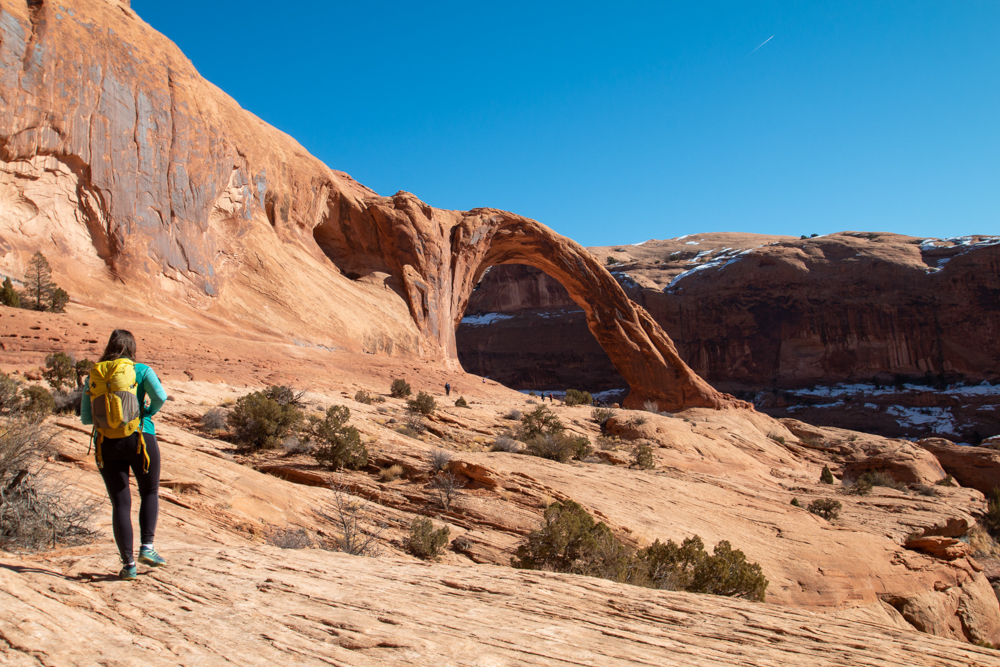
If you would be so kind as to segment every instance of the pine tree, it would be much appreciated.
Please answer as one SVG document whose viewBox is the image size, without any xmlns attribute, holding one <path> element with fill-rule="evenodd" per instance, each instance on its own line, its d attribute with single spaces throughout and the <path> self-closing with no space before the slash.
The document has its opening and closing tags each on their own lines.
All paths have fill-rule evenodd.
<svg viewBox="0 0 1000 667">
<path fill-rule="evenodd" d="M 51 294 L 55 287 L 51 279 L 51 268 L 48 262 L 40 252 L 36 252 L 28 263 L 28 267 L 25 277 L 25 287 L 26 307 L 39 311 L 43 311 L 47 309 L 46 301 L 50 299 Z"/>
<path fill-rule="evenodd" d="M 829 484 L 834 484 L 834 478 L 831 470 L 828 465 L 824 465 L 821 475 L 820 483 Z"/>
<path fill-rule="evenodd" d="M 20 307 L 20 299 L 18 294 L 15 290 L 9 277 L 6 277 L 3 282 L 2 288 L 0 288 L 0 304 L 5 306 L 17 308 Z"/>
</svg>

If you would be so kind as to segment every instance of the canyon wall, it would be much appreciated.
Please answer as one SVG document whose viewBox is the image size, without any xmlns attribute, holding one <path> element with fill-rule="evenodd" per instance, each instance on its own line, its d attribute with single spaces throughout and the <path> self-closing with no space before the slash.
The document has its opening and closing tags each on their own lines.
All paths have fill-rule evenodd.
<svg viewBox="0 0 1000 667">
<path fill-rule="evenodd" d="M 936 392 L 956 383 L 976 384 L 1000 381 L 1000 238 L 925 239 L 892 234 L 847 232 L 806 239 L 729 234 L 704 234 L 631 246 L 590 249 L 609 268 L 632 299 L 644 306 L 676 343 L 682 359 L 717 388 L 756 400 L 759 406 L 785 416 L 788 407 L 807 407 L 807 421 L 825 422 L 824 411 L 809 407 L 822 400 L 805 400 L 816 385 L 868 385 L 873 389 L 914 383 L 911 399 L 916 409 L 948 407 L 953 411 L 971 405 L 971 412 L 961 413 L 964 431 L 984 437 L 1000 432 L 993 391 L 980 391 L 988 401 Z M 577 388 L 601 390 L 622 386 L 615 371 L 580 326 L 579 316 L 544 276 L 530 270 L 502 268 L 489 272 L 471 299 L 465 325 L 459 328 L 460 357 L 467 368 L 521 388 Z M 881 405 L 883 398 L 870 396 L 848 410 L 876 430 L 887 414 L 859 414 L 861 404 Z M 491 317 L 488 327 L 482 324 L 486 312 L 510 317 Z M 570 363 L 545 366 L 553 358 Z M 897 395 L 890 403 L 908 402 Z M 930 434 L 918 428 L 912 435 Z"/>
</svg>

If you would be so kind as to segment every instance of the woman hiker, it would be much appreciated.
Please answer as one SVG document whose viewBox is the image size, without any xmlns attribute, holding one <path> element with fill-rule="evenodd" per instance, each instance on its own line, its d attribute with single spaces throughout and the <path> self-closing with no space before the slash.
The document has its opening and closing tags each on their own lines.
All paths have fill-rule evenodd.
<svg viewBox="0 0 1000 667">
<path fill-rule="evenodd" d="M 94 435 L 97 463 L 112 504 L 112 519 L 114 536 L 123 566 L 118 576 L 123 580 L 135 580 L 137 575 L 136 561 L 133 557 L 133 530 L 131 522 L 131 497 L 129 485 L 129 469 L 135 474 L 140 497 L 139 525 L 141 537 L 138 562 L 155 567 L 165 565 L 165 560 L 152 548 L 158 513 L 158 494 L 160 467 L 160 454 L 152 418 L 165 403 L 167 396 L 153 370 L 145 364 L 136 363 L 136 340 L 130 332 L 119 329 L 112 332 L 103 355 L 85 382 L 81 406 L 81 418 L 84 425 L 96 424 Z M 108 419 L 109 414 L 117 414 L 119 409 L 124 416 L 119 419 Z M 127 433 L 123 438 L 111 436 Z M 149 406 L 144 405 L 148 396 Z"/>
</svg>

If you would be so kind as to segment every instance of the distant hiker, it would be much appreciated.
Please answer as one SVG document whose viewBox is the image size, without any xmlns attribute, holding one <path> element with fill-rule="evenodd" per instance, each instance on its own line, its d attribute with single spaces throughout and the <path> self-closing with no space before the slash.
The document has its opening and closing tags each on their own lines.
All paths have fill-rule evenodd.
<svg viewBox="0 0 1000 667">
<path fill-rule="evenodd" d="M 444 386 L 446 392 L 446 396 L 450 396 L 451 387 L 450 383 L 446 382 Z"/>
<path fill-rule="evenodd" d="M 133 530 L 131 522 L 131 495 L 129 485 L 129 469 L 135 474 L 140 497 L 139 523 L 141 540 L 138 561 L 153 567 L 165 565 L 165 561 L 153 548 L 158 512 L 158 495 L 160 464 L 160 454 L 152 418 L 165 403 L 167 396 L 153 370 L 147 365 L 135 363 L 136 342 L 132 334 L 125 330 L 114 330 L 111 335 L 104 353 L 84 383 L 85 392 L 81 401 L 81 418 L 84 425 L 94 424 L 92 443 L 95 447 L 96 461 L 112 504 L 112 519 L 114 535 L 123 566 L 118 576 L 123 580 L 135 580 L 137 575 L 136 561 L 133 557 Z M 144 405 L 148 395 L 149 405 Z"/>
</svg>

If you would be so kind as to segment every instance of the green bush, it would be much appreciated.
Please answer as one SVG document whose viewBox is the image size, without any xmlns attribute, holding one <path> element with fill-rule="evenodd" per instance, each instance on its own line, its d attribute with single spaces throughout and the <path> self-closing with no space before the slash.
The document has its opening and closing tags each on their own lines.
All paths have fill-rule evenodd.
<svg viewBox="0 0 1000 667">
<path fill-rule="evenodd" d="M 639 551 L 637 556 L 651 582 L 652 587 L 741 598 L 764 602 L 768 582 L 758 563 L 748 563 L 742 551 L 732 549 L 730 542 L 723 540 L 717 544 L 712 555 L 708 554 L 700 537 L 696 535 L 685 539 L 679 546 L 671 540 L 664 544 L 657 541 L 652 545 Z"/>
<path fill-rule="evenodd" d="M 356 470 L 368 465 L 368 452 L 366 446 L 362 443 L 360 433 L 355 427 L 346 425 L 350 418 L 350 410 L 345 406 L 333 406 L 328 409 L 323 419 L 315 416 L 310 416 L 308 424 L 303 431 L 303 436 L 309 441 L 316 444 L 314 455 L 317 461 L 334 469 L 348 468 Z"/>
<path fill-rule="evenodd" d="M 55 400 L 51 393 L 44 387 L 40 385 L 33 385 L 22 390 L 22 395 L 24 399 L 23 408 L 26 412 L 40 418 L 49 415 L 55 410 Z"/>
<path fill-rule="evenodd" d="M 594 408 L 591 412 L 591 419 L 596 423 L 603 428 L 609 420 L 615 416 L 615 410 L 608 408 Z"/>
<path fill-rule="evenodd" d="M 813 500 L 807 508 L 809 512 L 817 515 L 829 521 L 833 520 L 839 517 L 840 512 L 842 508 L 842 504 L 838 501 L 828 498 Z"/>
<path fill-rule="evenodd" d="M 89 375 L 95 364 L 90 359 L 83 359 L 76 362 L 75 367 L 74 367 L 77 374 L 77 384 L 82 387 L 82 377 Z"/>
<path fill-rule="evenodd" d="M 581 405 L 589 405 L 593 403 L 593 396 L 588 392 L 572 389 L 568 389 L 564 398 L 564 404 L 568 406 Z"/>
<path fill-rule="evenodd" d="M 633 447 L 632 456 L 632 467 L 645 470 L 655 468 L 655 458 L 653 449 L 649 443 L 645 441 L 640 441 Z"/>
<path fill-rule="evenodd" d="M 439 555 L 448 542 L 450 532 L 447 525 L 435 531 L 431 519 L 422 517 L 416 519 L 411 523 L 409 535 L 405 544 L 407 551 L 413 555 L 424 560 L 433 559 Z"/>
<path fill-rule="evenodd" d="M 566 572 L 609 579 L 614 581 L 652 587 L 731 596 L 763 601 L 768 583 L 758 564 L 747 563 L 744 554 L 725 541 L 719 542 L 712 557 L 705 552 L 702 540 L 697 536 L 687 539 L 679 546 L 670 540 L 665 544 L 657 541 L 651 546 L 636 552 L 616 537 L 605 524 L 597 522 L 577 503 L 568 500 L 550 505 L 546 510 L 542 527 L 530 534 L 525 542 L 519 545 L 510 563 L 517 568 Z"/>
<path fill-rule="evenodd" d="M 19 308 L 20 306 L 20 298 L 13 286 L 9 277 L 5 277 L 0 292 L 0 304 L 10 307 Z"/>
<path fill-rule="evenodd" d="M 831 470 L 828 465 L 824 465 L 820 478 L 820 482 L 824 484 L 834 484 L 834 477 Z"/>
<path fill-rule="evenodd" d="M 302 419 L 302 412 L 293 404 L 282 404 L 266 395 L 265 392 L 254 392 L 239 398 L 234 407 L 227 417 L 227 423 L 231 431 L 233 441 L 241 448 L 252 451 L 275 448 L 294 431 Z"/>
<path fill-rule="evenodd" d="M 428 416 L 433 414 L 437 407 L 436 402 L 432 396 L 424 391 L 420 391 L 415 398 L 407 401 L 407 407 L 408 411 Z"/>
<path fill-rule="evenodd" d="M 373 401 L 371 396 L 368 391 L 362 389 L 357 391 L 354 397 L 354 401 L 364 404 L 371 405 Z"/>
<path fill-rule="evenodd" d="M 584 436 L 574 436 L 561 432 L 556 433 L 543 433 L 528 439 L 526 443 L 525 453 L 542 458 L 565 463 L 574 458 L 581 460 L 592 454 L 592 449 L 588 438 Z"/>
<path fill-rule="evenodd" d="M 793 498 L 791 501 L 790 505 L 797 507 L 801 507 L 801 504 L 797 498 Z"/>
<path fill-rule="evenodd" d="M 409 384 L 402 378 L 393 380 L 390 390 L 390 395 L 395 398 L 405 398 L 410 396 L 412 392 Z"/>
<path fill-rule="evenodd" d="M 786 440 L 783 436 L 776 434 L 772 434 L 767 435 L 771 440 L 781 445 L 786 445 Z"/>
<path fill-rule="evenodd" d="M 58 391 L 63 389 L 64 385 L 68 385 L 74 388 L 78 384 L 77 380 L 78 376 L 76 371 L 74 358 L 64 352 L 57 352 L 47 356 L 45 360 L 46 368 L 42 374 L 50 386 Z"/>
<path fill-rule="evenodd" d="M 455 406 L 461 408 L 467 408 L 469 407 L 467 402 L 465 398 L 463 397 L 459 397 L 455 402 Z"/>
<path fill-rule="evenodd" d="M 540 405 L 532 411 L 522 416 L 521 421 L 521 426 L 518 434 L 518 438 L 525 442 L 532 438 L 543 434 L 552 435 L 561 433 L 565 428 L 557 416 L 550 411 L 547 407 Z"/>
<path fill-rule="evenodd" d="M 954 482 L 952 475 L 948 474 L 947 476 L 935 482 L 935 485 L 949 487 L 953 486 Z"/>
</svg>

